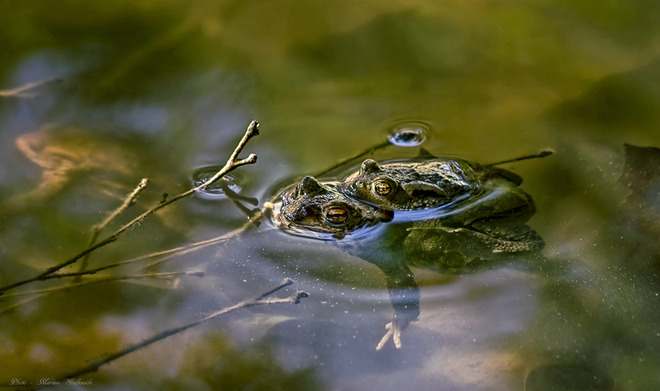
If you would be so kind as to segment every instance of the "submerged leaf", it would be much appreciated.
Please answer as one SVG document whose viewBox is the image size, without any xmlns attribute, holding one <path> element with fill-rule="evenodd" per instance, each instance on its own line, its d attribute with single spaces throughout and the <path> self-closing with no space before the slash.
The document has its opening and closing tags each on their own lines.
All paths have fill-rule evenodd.
<svg viewBox="0 0 660 391">
<path fill-rule="evenodd" d="M 653 147 L 641 147 L 625 144 L 625 164 L 620 181 L 628 188 L 629 192 L 623 204 L 629 208 L 634 208 L 633 213 L 645 218 L 655 225 L 653 227 L 655 234 L 660 233 L 660 223 L 658 217 L 660 217 L 660 149 Z"/>
<path fill-rule="evenodd" d="M 623 212 L 631 231 L 646 238 L 648 244 L 652 247 L 651 251 L 655 253 L 652 269 L 660 271 L 660 149 L 655 147 L 641 147 L 625 144 L 625 165 L 619 181 L 629 190 L 622 204 Z"/>
<path fill-rule="evenodd" d="M 640 147 L 628 144 L 624 144 L 625 152 L 625 166 L 620 180 L 633 193 L 644 198 L 647 202 L 658 204 L 660 191 L 660 148 L 652 147 Z"/>
</svg>

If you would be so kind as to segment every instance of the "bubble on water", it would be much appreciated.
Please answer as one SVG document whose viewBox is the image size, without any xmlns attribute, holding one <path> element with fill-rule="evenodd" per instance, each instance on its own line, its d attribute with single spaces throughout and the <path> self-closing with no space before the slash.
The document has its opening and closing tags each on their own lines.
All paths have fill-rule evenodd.
<svg viewBox="0 0 660 391">
<path fill-rule="evenodd" d="M 397 146 L 406 147 L 415 147 L 424 143 L 431 132 L 431 127 L 429 123 L 421 121 L 411 121 L 401 121 L 397 122 L 389 129 L 387 137 L 390 143 Z"/>
<path fill-rule="evenodd" d="M 240 178 L 232 174 L 225 174 L 223 177 L 198 192 L 200 194 L 209 198 L 226 198 L 225 189 L 228 189 L 235 193 L 240 193 L 242 189 L 239 183 Z M 213 177 L 221 168 L 220 166 L 211 166 L 209 167 L 204 167 L 197 170 L 192 174 L 192 178 L 193 186 L 198 187 Z"/>
</svg>

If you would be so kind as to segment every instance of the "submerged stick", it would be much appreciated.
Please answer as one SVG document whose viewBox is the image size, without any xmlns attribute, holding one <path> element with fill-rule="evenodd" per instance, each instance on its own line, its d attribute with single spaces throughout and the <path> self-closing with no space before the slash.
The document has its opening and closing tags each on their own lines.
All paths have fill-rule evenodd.
<svg viewBox="0 0 660 391">
<path fill-rule="evenodd" d="M 39 81 L 34 82 L 30 82 L 19 87 L 13 89 L 7 90 L 0 90 L 0 97 L 10 97 L 33 98 L 39 94 L 26 92 L 26 91 L 31 90 L 46 84 L 53 82 L 60 82 L 64 80 L 60 78 L 55 77 L 53 78 L 49 78 Z"/>
<path fill-rule="evenodd" d="M 258 205 L 258 201 L 256 198 L 248 197 L 243 196 L 235 192 L 225 183 L 221 181 L 219 185 L 224 194 L 241 212 L 245 214 L 248 219 L 251 219 L 257 228 L 261 223 L 257 220 L 253 220 L 252 218 L 259 209 L 249 209 L 240 202 L 246 202 L 253 205 Z"/>
<path fill-rule="evenodd" d="M 212 178 L 196 187 L 190 189 L 171 198 L 162 200 L 157 204 L 121 227 L 103 240 L 89 247 L 78 254 L 67 260 L 51 267 L 36 276 L 7 285 L 0 288 L 0 295 L 6 291 L 36 281 L 43 280 L 47 277 L 66 267 L 75 263 L 97 249 L 115 241 L 131 227 L 141 222 L 144 218 L 165 207 L 181 199 L 189 196 L 203 189 L 207 186 L 215 182 L 229 172 L 241 166 L 256 163 L 258 157 L 254 154 L 249 154 L 245 159 L 239 159 L 238 156 L 251 138 L 259 134 L 257 121 L 252 121 L 249 125 L 244 135 L 226 163 Z"/>
<path fill-rule="evenodd" d="M 542 158 L 553 154 L 555 150 L 549 149 L 545 149 L 535 154 L 526 155 L 518 157 L 484 165 L 486 167 L 498 166 L 499 165 L 509 163 L 525 160 L 538 158 Z"/>
<path fill-rule="evenodd" d="M 205 317 L 182 326 L 176 327 L 162 332 L 150 337 L 143 341 L 129 346 L 119 351 L 109 355 L 86 366 L 61 377 L 62 381 L 74 378 L 92 372 L 96 372 L 100 367 L 138 350 L 142 349 L 154 343 L 216 318 L 233 311 L 258 305 L 279 304 L 298 304 L 302 298 L 308 297 L 308 293 L 300 291 L 293 295 L 285 298 L 276 298 L 268 299 L 267 296 L 293 283 L 291 279 L 286 279 L 278 286 L 263 294 L 256 298 L 246 300 L 225 308 Z"/>
<path fill-rule="evenodd" d="M 381 149 L 389 147 L 393 145 L 388 141 L 386 141 L 372 146 L 353 156 L 349 158 L 344 159 L 325 169 L 319 172 L 314 174 L 315 177 L 319 177 L 330 172 L 335 169 L 344 165 L 351 161 L 359 158 L 373 153 Z"/>
</svg>

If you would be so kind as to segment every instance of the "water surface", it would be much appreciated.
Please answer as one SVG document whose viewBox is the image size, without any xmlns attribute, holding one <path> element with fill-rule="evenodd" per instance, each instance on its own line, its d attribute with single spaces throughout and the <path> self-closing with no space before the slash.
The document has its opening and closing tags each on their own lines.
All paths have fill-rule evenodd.
<svg viewBox="0 0 660 391">
<path fill-rule="evenodd" d="M 232 313 L 132 353 L 80 378 L 91 389 L 361 389 L 524 390 L 552 389 L 562 371 L 574 385 L 591 377 L 591 389 L 652 389 L 657 387 L 660 358 L 657 198 L 652 159 L 634 151 L 626 160 L 624 144 L 660 147 L 659 5 L 647 1 L 511 2 L 381 2 L 377 4 L 198 0 L 191 2 L 16 2 L 0 7 L 2 58 L 0 62 L 0 286 L 28 279 L 86 249 L 94 228 L 146 177 L 150 181 L 138 200 L 101 232 L 99 240 L 162 199 L 190 188 L 196 169 L 224 164 L 251 119 L 260 120 L 261 135 L 250 141 L 242 155 L 257 153 L 258 163 L 237 169 L 230 188 L 250 200 L 243 211 L 221 194 L 192 196 L 163 209 L 89 257 L 86 268 L 95 268 L 225 235 L 243 226 L 251 210 L 261 208 L 277 188 L 299 177 L 320 172 L 392 138 L 392 130 L 405 123 L 410 135 L 368 155 L 379 160 L 418 156 L 420 129 L 427 151 L 488 164 L 552 147 L 554 156 L 504 166 L 525 178 L 521 187 L 534 198 L 538 211 L 528 223 L 544 237 L 547 245 L 538 261 L 545 264 L 546 274 L 505 267 L 457 277 L 415 269 L 422 296 L 420 319 L 404 332 L 402 349 L 374 350 L 392 313 L 381 270 L 326 243 L 286 235 L 265 222 L 228 240 L 171 258 L 151 257 L 83 277 L 35 281 L 0 296 L 0 382 L 37 384 L 41 379 L 55 379 L 121 348 L 264 292 L 288 277 L 296 282 L 274 296 L 305 290 L 311 295 L 299 304 L 255 307 Z M 82 260 L 61 271 L 80 271 Z"/>
</svg>

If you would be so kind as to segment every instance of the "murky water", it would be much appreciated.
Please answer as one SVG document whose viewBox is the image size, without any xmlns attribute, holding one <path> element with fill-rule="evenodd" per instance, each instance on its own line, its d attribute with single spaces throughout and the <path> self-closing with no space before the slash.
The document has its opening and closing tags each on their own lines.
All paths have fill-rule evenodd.
<svg viewBox="0 0 660 391">
<path fill-rule="evenodd" d="M 0 299 L 0 382 L 22 390 L 43 383 L 61 389 L 257 389 L 622 390 L 656 389 L 660 381 L 660 319 L 658 151 L 627 146 L 660 146 L 659 6 L 650 2 L 605 3 L 593 1 L 541 3 L 383 2 L 376 4 L 297 2 L 88 3 L 14 3 L 1 7 L 0 112 L 0 286 L 41 278 L 4 291 Z M 412 269 L 421 294 L 419 319 L 403 330 L 401 348 L 375 349 L 394 313 L 381 269 L 324 241 L 287 235 L 265 219 L 246 225 L 280 188 L 307 175 L 339 178 L 368 156 L 379 161 L 424 156 L 419 147 L 436 156 L 452 156 L 487 164 L 552 148 L 554 156 L 503 165 L 523 178 L 522 189 L 533 197 L 537 211 L 528 223 L 546 240 L 542 254 L 524 255 L 501 267 L 464 275 L 448 275 L 420 268 Z M 222 167 L 252 119 L 260 120 L 260 135 L 249 141 L 240 157 L 256 153 L 258 163 L 237 168 L 222 186 L 182 199 L 146 217 L 114 241 L 56 271 L 44 272 L 73 258 L 93 242 L 98 243 L 153 206 L 171 199 L 210 175 L 199 167 Z M 270 296 L 287 297 L 299 290 L 310 294 L 298 304 L 266 304 L 237 310 L 153 343 L 70 379 L 61 378 L 125 348 L 271 290 L 287 277 L 295 282 Z M 144 178 L 150 181 L 106 226 L 100 226 Z"/>
</svg>

